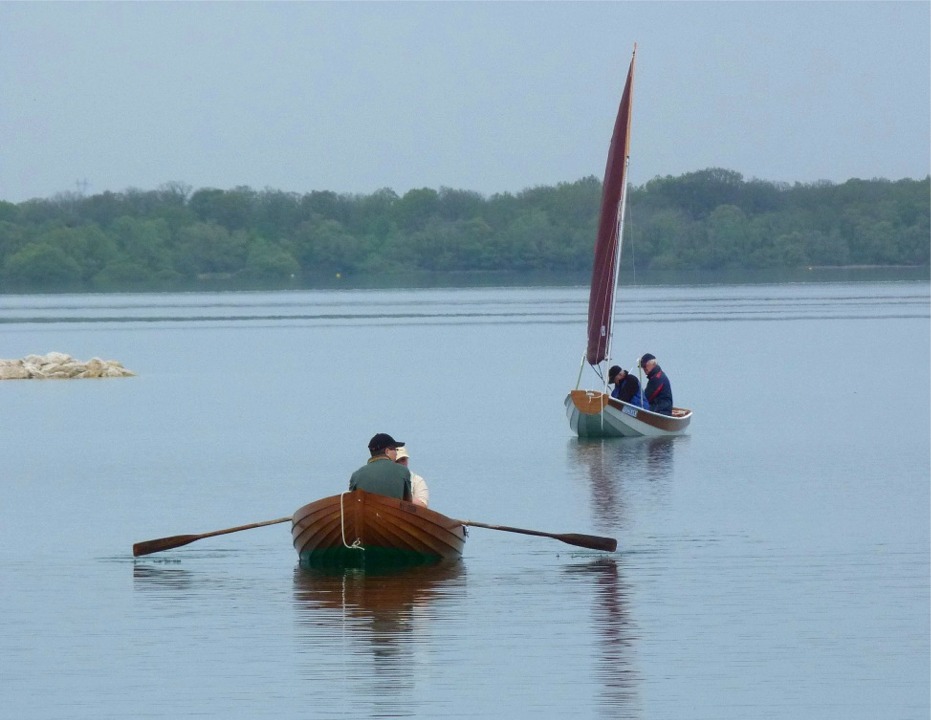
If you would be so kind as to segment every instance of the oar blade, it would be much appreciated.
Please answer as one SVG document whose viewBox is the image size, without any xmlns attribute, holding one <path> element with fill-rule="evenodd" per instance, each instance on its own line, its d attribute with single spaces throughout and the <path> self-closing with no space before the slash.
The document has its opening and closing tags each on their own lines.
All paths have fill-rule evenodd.
<svg viewBox="0 0 931 720">
<path fill-rule="evenodd" d="M 133 545 L 133 556 L 137 557 L 175 548 L 183 546 L 200 539 L 202 535 L 180 535 L 139 542 Z"/>
<path fill-rule="evenodd" d="M 536 530 L 489 524 L 467 520 L 460 520 L 459 522 L 464 525 L 529 535 L 547 537 L 552 538 L 570 544 L 591 549 L 610 552 L 614 552 L 617 547 L 617 540 L 613 538 L 573 533 L 553 533 Z"/>
<path fill-rule="evenodd" d="M 614 552 L 617 548 L 617 540 L 613 538 L 571 533 L 562 534 L 552 536 L 566 543 L 591 549 L 609 552 Z"/>
</svg>

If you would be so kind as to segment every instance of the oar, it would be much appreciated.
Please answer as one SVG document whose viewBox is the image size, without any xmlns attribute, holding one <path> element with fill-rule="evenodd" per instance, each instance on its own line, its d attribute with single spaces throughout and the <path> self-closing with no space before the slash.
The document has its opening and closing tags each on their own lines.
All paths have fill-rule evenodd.
<svg viewBox="0 0 931 720">
<path fill-rule="evenodd" d="M 488 524 L 466 520 L 456 520 L 463 525 L 536 536 L 550 537 L 572 545 L 598 550 L 613 552 L 617 547 L 617 540 L 613 538 L 571 533 L 558 534 L 526 529 Z"/>
<path fill-rule="evenodd" d="M 292 521 L 292 516 L 249 524 L 231 528 L 199 534 L 179 535 L 145 541 L 133 544 L 133 555 L 138 556 L 150 554 L 183 546 L 198 540 L 210 537 L 242 531 L 254 528 Z"/>
</svg>

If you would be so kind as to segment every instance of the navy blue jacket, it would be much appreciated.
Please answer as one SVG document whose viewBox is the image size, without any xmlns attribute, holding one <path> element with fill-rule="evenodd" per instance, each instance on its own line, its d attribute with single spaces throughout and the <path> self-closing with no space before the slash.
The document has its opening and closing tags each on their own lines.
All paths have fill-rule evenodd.
<svg viewBox="0 0 931 720">
<path fill-rule="evenodd" d="M 648 380 L 645 392 L 646 399 L 649 404 L 649 409 L 655 412 L 668 415 L 672 415 L 673 401 L 671 386 L 668 376 L 667 377 L 660 367 L 657 363 L 648 375 Z"/>
<path fill-rule="evenodd" d="M 616 384 L 611 394 L 611 396 L 625 402 L 633 404 L 642 407 L 642 397 L 640 391 L 640 384 L 637 378 L 632 373 L 627 373 L 625 377 L 620 383 Z"/>
</svg>

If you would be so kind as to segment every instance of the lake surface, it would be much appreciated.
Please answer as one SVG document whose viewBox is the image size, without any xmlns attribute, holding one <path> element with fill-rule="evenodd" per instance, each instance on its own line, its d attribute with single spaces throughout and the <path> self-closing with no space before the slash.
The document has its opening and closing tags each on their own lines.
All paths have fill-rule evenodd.
<svg viewBox="0 0 931 720">
<path fill-rule="evenodd" d="M 0 486 L 0 697 L 10 718 L 606 718 L 748 718 L 927 719 L 929 714 L 929 345 L 929 285 L 927 281 L 624 288 L 615 353 L 625 368 L 642 352 L 653 352 L 672 380 L 676 404 L 696 410 L 689 435 L 669 440 L 580 441 L 569 432 L 562 401 L 577 379 L 583 350 L 587 292 L 583 287 L 438 289 L 153 295 L 0 296 L 0 358 L 55 351 L 120 361 L 139 375 L 128 379 L 0 382 L 3 472 Z M 412 468 L 429 482 L 432 507 L 455 518 L 555 532 L 617 536 L 618 552 L 601 554 L 547 539 L 472 528 L 461 564 L 382 577 L 313 575 L 299 568 L 286 523 L 213 538 L 134 560 L 130 548 L 137 540 L 208 531 L 286 516 L 308 501 L 340 491 L 366 458 L 368 437 L 383 430 L 408 443 Z"/>
</svg>

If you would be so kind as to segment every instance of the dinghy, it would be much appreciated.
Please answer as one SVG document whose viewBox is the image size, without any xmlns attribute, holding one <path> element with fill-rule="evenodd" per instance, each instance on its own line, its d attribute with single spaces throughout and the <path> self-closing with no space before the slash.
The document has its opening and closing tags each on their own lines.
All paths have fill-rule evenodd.
<svg viewBox="0 0 931 720">
<path fill-rule="evenodd" d="M 410 502 L 357 490 L 320 499 L 298 509 L 292 517 L 292 541 L 302 564 L 307 566 L 364 567 L 383 565 L 418 565 L 460 559 L 467 535 L 463 523 L 422 506 Z"/>
<path fill-rule="evenodd" d="M 618 282 L 627 191 L 633 80 L 636 50 L 635 46 L 619 108 L 607 159 L 589 299 L 586 352 L 582 360 L 576 387 L 568 393 L 564 402 L 571 430 L 581 438 L 657 436 L 678 435 L 684 433 L 691 421 L 692 410 L 674 407 L 671 415 L 657 413 L 610 397 L 606 373 L 611 361 L 611 342 L 614 329 L 615 297 Z M 596 389 L 580 389 L 586 363 L 592 368 L 600 381 Z"/>
</svg>

